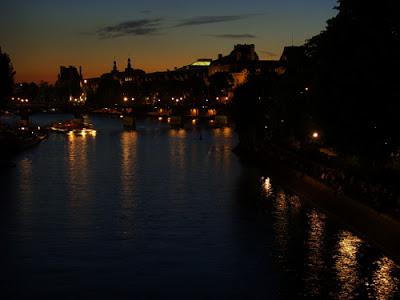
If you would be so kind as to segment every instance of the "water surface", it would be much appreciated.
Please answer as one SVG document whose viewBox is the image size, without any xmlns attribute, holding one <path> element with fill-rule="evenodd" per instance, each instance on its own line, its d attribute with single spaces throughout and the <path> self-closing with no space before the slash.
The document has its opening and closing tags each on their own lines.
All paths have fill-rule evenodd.
<svg viewBox="0 0 400 300">
<path fill-rule="evenodd" d="M 1 257 L 0 293 L 5 299 L 32 296 L 57 299 L 62 298 L 131 298 L 139 299 L 198 298 L 223 299 L 242 298 L 271 299 L 311 297 L 340 299 L 357 298 L 393 299 L 399 296 L 400 270 L 395 263 L 343 225 L 338 224 L 316 209 L 306 206 L 300 198 L 281 188 L 273 174 L 242 165 L 231 150 L 238 143 L 232 128 L 198 130 L 190 126 L 185 129 L 170 129 L 167 124 L 149 120 L 138 120 L 137 131 L 123 131 L 120 120 L 104 117 L 90 117 L 97 130 L 96 135 L 79 136 L 51 135 L 47 141 L 15 158 L 16 167 L 1 169 L 0 231 Z M 37 115 L 32 118 L 40 124 L 70 117 L 65 115 Z"/>
</svg>

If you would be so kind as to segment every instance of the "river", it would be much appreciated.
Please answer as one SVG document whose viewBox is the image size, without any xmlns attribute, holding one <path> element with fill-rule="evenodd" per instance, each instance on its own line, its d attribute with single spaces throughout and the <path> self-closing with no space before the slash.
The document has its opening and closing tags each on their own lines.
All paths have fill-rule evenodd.
<svg viewBox="0 0 400 300">
<path fill-rule="evenodd" d="M 120 120 L 92 115 L 90 120 L 98 131 L 95 135 L 80 136 L 53 134 L 39 146 L 20 154 L 14 160 L 16 166 L 0 169 L 0 255 L 1 259 L 0 294 L 3 299 L 34 297 L 57 299 L 207 299 L 260 299 L 331 298 L 335 299 L 366 298 L 390 299 L 400 297 L 400 269 L 394 262 L 342 224 L 338 223 L 283 188 L 268 171 L 243 165 L 231 150 L 238 143 L 233 128 L 197 129 L 191 126 L 186 129 L 170 129 L 168 124 L 148 119 L 138 120 L 136 132 L 123 130 Z M 38 114 L 31 118 L 35 123 L 44 124 L 71 116 Z"/>
</svg>

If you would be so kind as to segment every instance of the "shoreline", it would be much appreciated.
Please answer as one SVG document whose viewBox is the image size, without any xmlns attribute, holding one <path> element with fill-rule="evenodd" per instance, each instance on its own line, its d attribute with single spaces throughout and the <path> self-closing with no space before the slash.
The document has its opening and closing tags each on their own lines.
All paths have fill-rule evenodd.
<svg viewBox="0 0 400 300">
<path fill-rule="evenodd" d="M 358 200 L 345 195 L 338 195 L 333 188 L 319 181 L 292 168 L 286 166 L 282 163 L 266 159 L 262 159 L 257 156 L 249 159 L 248 155 L 236 154 L 244 163 L 257 164 L 259 169 L 271 172 L 272 177 L 284 188 L 297 195 L 306 203 L 320 210 L 339 223 L 344 225 L 349 228 L 366 241 L 379 249 L 397 264 L 400 265 L 400 221 L 389 215 L 376 210 Z"/>
</svg>

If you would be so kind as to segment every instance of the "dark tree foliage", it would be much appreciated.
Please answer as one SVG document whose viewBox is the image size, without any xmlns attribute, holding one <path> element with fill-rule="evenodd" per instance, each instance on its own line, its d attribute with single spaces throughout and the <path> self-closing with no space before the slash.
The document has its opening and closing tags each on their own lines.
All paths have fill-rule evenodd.
<svg viewBox="0 0 400 300">
<path fill-rule="evenodd" d="M 202 78 L 198 78 L 192 77 L 185 81 L 185 89 L 188 101 L 187 101 L 186 105 L 200 105 L 201 102 L 205 99 L 207 95 L 206 90 L 207 92 L 207 87 L 205 82 Z"/>
<path fill-rule="evenodd" d="M 280 133 L 278 137 L 281 142 L 287 140 L 295 140 L 299 142 L 307 142 L 311 130 L 316 130 L 311 113 L 310 102 L 310 63 L 304 53 L 304 47 L 295 47 L 293 55 L 289 56 L 283 64 L 285 71 L 282 75 L 276 77 L 273 86 L 274 87 L 272 95 L 275 105 L 267 109 L 271 119 L 275 119 L 275 123 L 279 125 L 279 131 Z"/>
<path fill-rule="evenodd" d="M 8 55 L 2 51 L 0 46 L 0 107 L 5 105 L 5 104 L 7 100 L 11 95 L 14 87 L 14 77 L 15 73 L 10 59 Z"/>
<path fill-rule="evenodd" d="M 226 72 L 218 72 L 209 77 L 209 95 L 210 97 L 215 99 L 215 97 L 220 96 L 227 93 L 226 92 L 232 87 L 233 79 L 231 74 Z"/>
<path fill-rule="evenodd" d="M 290 146 L 296 144 L 308 142 L 311 130 L 316 128 L 311 115 L 309 91 L 309 78 L 310 76 L 308 62 L 305 56 L 303 57 L 297 57 L 295 61 L 289 60 L 284 63 L 284 74 L 278 74 L 272 70 L 259 74 L 253 74 L 249 79 L 247 83 L 240 87 L 235 92 L 235 96 L 231 107 L 232 115 L 237 126 L 237 131 L 239 136 L 241 147 L 257 147 L 256 144 L 267 144 L 271 142 L 278 144 L 284 144 Z M 295 49 L 302 51 L 304 49 Z"/>
<path fill-rule="evenodd" d="M 54 106 L 56 103 L 56 92 L 54 86 L 42 81 L 39 85 L 38 88 L 38 94 L 36 98 L 36 103 L 41 104 L 48 106 Z"/>
<path fill-rule="evenodd" d="M 390 0 L 383 0 L 378 3 L 358 0 L 342 0 L 338 2 L 338 15 L 328 21 L 326 29 L 318 35 L 312 38 L 306 45 L 307 52 L 312 61 L 315 73 L 313 94 L 313 114 L 324 131 L 328 142 L 345 152 L 351 152 L 374 158 L 384 157 L 399 146 L 398 126 L 400 103 L 400 86 L 398 80 L 398 71 L 400 67 L 400 22 L 396 1 Z"/>
<path fill-rule="evenodd" d="M 33 82 L 29 83 L 23 83 L 19 84 L 16 90 L 15 95 L 18 97 L 23 98 L 27 98 L 31 101 L 35 102 L 37 99 L 39 92 L 39 86 Z"/>
<path fill-rule="evenodd" d="M 271 111 L 276 111 L 276 103 L 272 97 L 272 88 L 274 81 L 264 76 L 254 76 L 246 83 L 236 89 L 235 94 L 230 107 L 232 117 L 235 122 L 237 131 L 239 138 L 239 147 L 240 151 L 249 152 L 257 148 L 261 141 L 265 141 L 269 133 L 276 132 L 272 129 L 275 127 L 276 123 L 277 114 L 270 114 Z"/>
<path fill-rule="evenodd" d="M 121 104 L 123 100 L 121 86 L 118 80 L 114 80 L 114 79 L 107 77 L 105 77 L 101 79 L 96 95 L 97 103 L 100 107 L 105 107 L 111 105 L 117 104 Z"/>
</svg>

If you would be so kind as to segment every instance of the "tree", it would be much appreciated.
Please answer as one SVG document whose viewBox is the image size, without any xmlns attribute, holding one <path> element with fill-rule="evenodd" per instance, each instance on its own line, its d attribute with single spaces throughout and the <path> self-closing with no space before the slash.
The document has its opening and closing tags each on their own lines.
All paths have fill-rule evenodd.
<svg viewBox="0 0 400 300">
<path fill-rule="evenodd" d="M 238 150 L 244 153 L 250 153 L 255 150 L 264 143 L 266 138 L 270 136 L 271 130 L 274 126 L 275 121 L 271 117 L 277 118 L 275 107 L 275 102 L 272 96 L 273 87 L 275 80 L 266 76 L 252 75 L 246 83 L 240 86 L 236 89 L 234 97 L 230 105 L 230 111 L 236 126 L 236 130 L 239 140 Z"/>
<path fill-rule="evenodd" d="M 223 96 L 228 94 L 228 93 L 231 89 L 234 81 L 231 74 L 227 72 L 217 72 L 209 77 L 209 95 L 213 100 L 217 97 Z"/>
<path fill-rule="evenodd" d="M 122 95 L 121 86 L 118 80 L 116 80 L 109 76 L 104 76 L 101 80 L 98 88 L 96 94 L 96 106 L 100 106 L 103 107 L 116 104 L 120 104 L 123 102 Z"/>
<path fill-rule="evenodd" d="M 379 4 L 358 0 L 339 0 L 338 5 L 338 15 L 327 21 L 327 26 L 325 30 L 306 43 L 307 52 L 312 61 L 314 68 L 313 112 L 314 116 L 325 132 L 325 136 L 329 142 L 345 152 L 362 153 L 370 157 L 384 157 L 400 145 L 397 130 L 400 90 L 397 73 L 400 67 L 400 20 L 396 14 L 397 10 L 393 0 L 381 0 Z"/>
<path fill-rule="evenodd" d="M 0 46 L 0 107 L 5 105 L 6 102 L 11 95 L 13 91 L 14 85 L 14 77 L 15 73 L 10 59 L 8 55 L 2 51 Z"/>
</svg>

